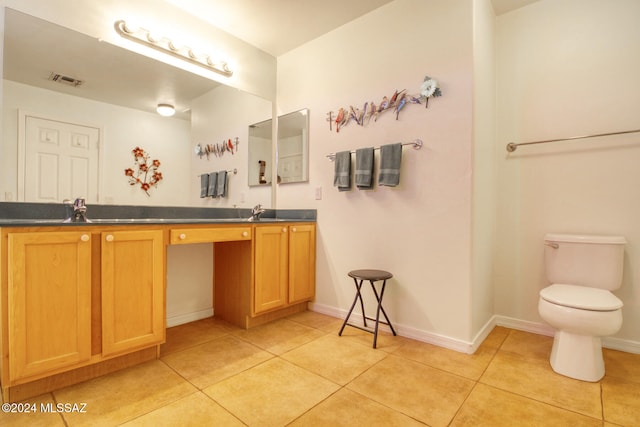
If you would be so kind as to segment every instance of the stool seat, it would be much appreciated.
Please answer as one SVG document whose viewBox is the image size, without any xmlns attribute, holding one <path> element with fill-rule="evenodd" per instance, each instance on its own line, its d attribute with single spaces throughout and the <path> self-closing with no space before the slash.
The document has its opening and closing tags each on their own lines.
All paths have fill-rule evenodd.
<svg viewBox="0 0 640 427">
<path fill-rule="evenodd" d="M 375 269 L 359 269 L 348 272 L 349 277 L 353 278 L 356 289 L 356 295 L 348 313 L 340 330 L 338 335 L 342 335 L 344 329 L 347 325 L 353 327 L 372 333 L 374 335 L 373 344 L 373 348 L 376 348 L 379 322 L 389 326 L 394 336 L 397 335 L 382 305 L 382 301 L 387 280 L 393 277 L 391 273 L 387 271 Z M 365 315 L 364 304 L 361 293 L 362 289 L 362 285 L 364 281 L 369 281 L 374 295 L 377 302 L 376 318 L 372 318 Z M 349 322 L 349 319 L 358 301 L 360 304 L 364 326 L 360 326 Z M 378 281 L 382 281 L 379 295 L 374 284 Z M 367 320 L 375 321 L 375 325 L 373 329 L 368 328 Z M 380 321 L 380 312 L 384 317 L 386 321 Z"/>
<path fill-rule="evenodd" d="M 375 281 L 382 280 L 386 280 L 392 278 L 393 276 L 391 273 L 383 270 L 369 269 L 360 269 L 358 270 L 353 270 L 348 273 L 348 276 L 358 279 Z"/>
</svg>

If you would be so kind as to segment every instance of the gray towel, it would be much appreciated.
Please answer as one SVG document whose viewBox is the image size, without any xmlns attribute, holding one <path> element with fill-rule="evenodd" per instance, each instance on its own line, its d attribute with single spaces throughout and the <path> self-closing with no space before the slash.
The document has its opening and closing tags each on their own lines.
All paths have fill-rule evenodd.
<svg viewBox="0 0 640 427">
<path fill-rule="evenodd" d="M 351 189 L 351 151 L 344 151 L 336 153 L 335 162 L 334 187 L 338 187 L 339 191 L 347 191 Z"/>
<path fill-rule="evenodd" d="M 207 195 L 208 189 L 209 175 L 207 174 L 201 174 L 200 177 L 200 198 L 205 198 Z"/>
<path fill-rule="evenodd" d="M 217 179 L 217 175 L 219 175 L 215 172 L 213 172 L 208 175 L 208 184 L 207 197 L 216 197 L 217 195 L 216 189 Z"/>
<path fill-rule="evenodd" d="M 400 174 L 400 167 L 402 155 L 402 143 L 397 143 L 380 146 L 380 165 L 378 181 L 380 185 L 389 186 L 396 186 L 399 184 Z"/>
<path fill-rule="evenodd" d="M 356 150 L 355 175 L 355 183 L 358 189 L 369 189 L 373 188 L 373 179 L 374 149 L 373 147 L 369 147 Z"/>
<path fill-rule="evenodd" d="M 217 192 L 217 197 L 226 197 L 227 195 L 227 172 L 228 171 L 224 170 L 218 172 L 217 181 L 217 189 L 216 194 Z"/>
</svg>

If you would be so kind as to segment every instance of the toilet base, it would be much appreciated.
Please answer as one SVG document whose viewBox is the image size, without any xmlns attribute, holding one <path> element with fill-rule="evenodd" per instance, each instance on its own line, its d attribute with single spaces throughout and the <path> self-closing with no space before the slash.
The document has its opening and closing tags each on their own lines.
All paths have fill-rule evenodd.
<svg viewBox="0 0 640 427">
<path fill-rule="evenodd" d="M 583 381 L 596 382 L 600 380 L 604 375 L 605 371 L 600 337 L 588 336 L 571 333 L 564 331 L 556 331 L 550 359 L 551 366 L 554 371 L 565 376 Z"/>
</svg>

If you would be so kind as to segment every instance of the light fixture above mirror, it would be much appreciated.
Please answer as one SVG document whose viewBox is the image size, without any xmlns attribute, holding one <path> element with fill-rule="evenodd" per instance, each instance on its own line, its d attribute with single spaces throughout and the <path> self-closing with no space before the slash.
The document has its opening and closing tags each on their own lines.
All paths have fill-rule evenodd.
<svg viewBox="0 0 640 427">
<path fill-rule="evenodd" d="M 123 20 L 119 20 L 114 23 L 114 27 L 117 33 L 122 37 L 170 55 L 177 58 L 223 75 L 227 77 L 232 76 L 233 72 L 229 69 L 228 64 L 224 61 L 214 61 L 209 54 L 198 54 L 191 48 L 180 44 L 166 37 L 153 34 L 148 30 L 140 27 L 136 28 L 130 26 Z"/>
</svg>

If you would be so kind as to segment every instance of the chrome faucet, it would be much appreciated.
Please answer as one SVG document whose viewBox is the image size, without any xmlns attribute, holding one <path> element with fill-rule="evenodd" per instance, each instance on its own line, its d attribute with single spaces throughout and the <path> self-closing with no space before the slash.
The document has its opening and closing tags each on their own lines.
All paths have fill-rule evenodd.
<svg viewBox="0 0 640 427">
<path fill-rule="evenodd" d="M 266 210 L 261 205 L 260 203 L 252 208 L 251 215 L 251 216 L 248 221 L 256 221 L 260 219 L 260 215 L 262 215 Z"/>
<path fill-rule="evenodd" d="M 68 199 L 64 199 L 63 204 L 65 207 L 65 218 L 64 222 L 92 222 L 86 217 L 87 209 L 84 198 L 76 198 L 73 203 Z"/>
</svg>

